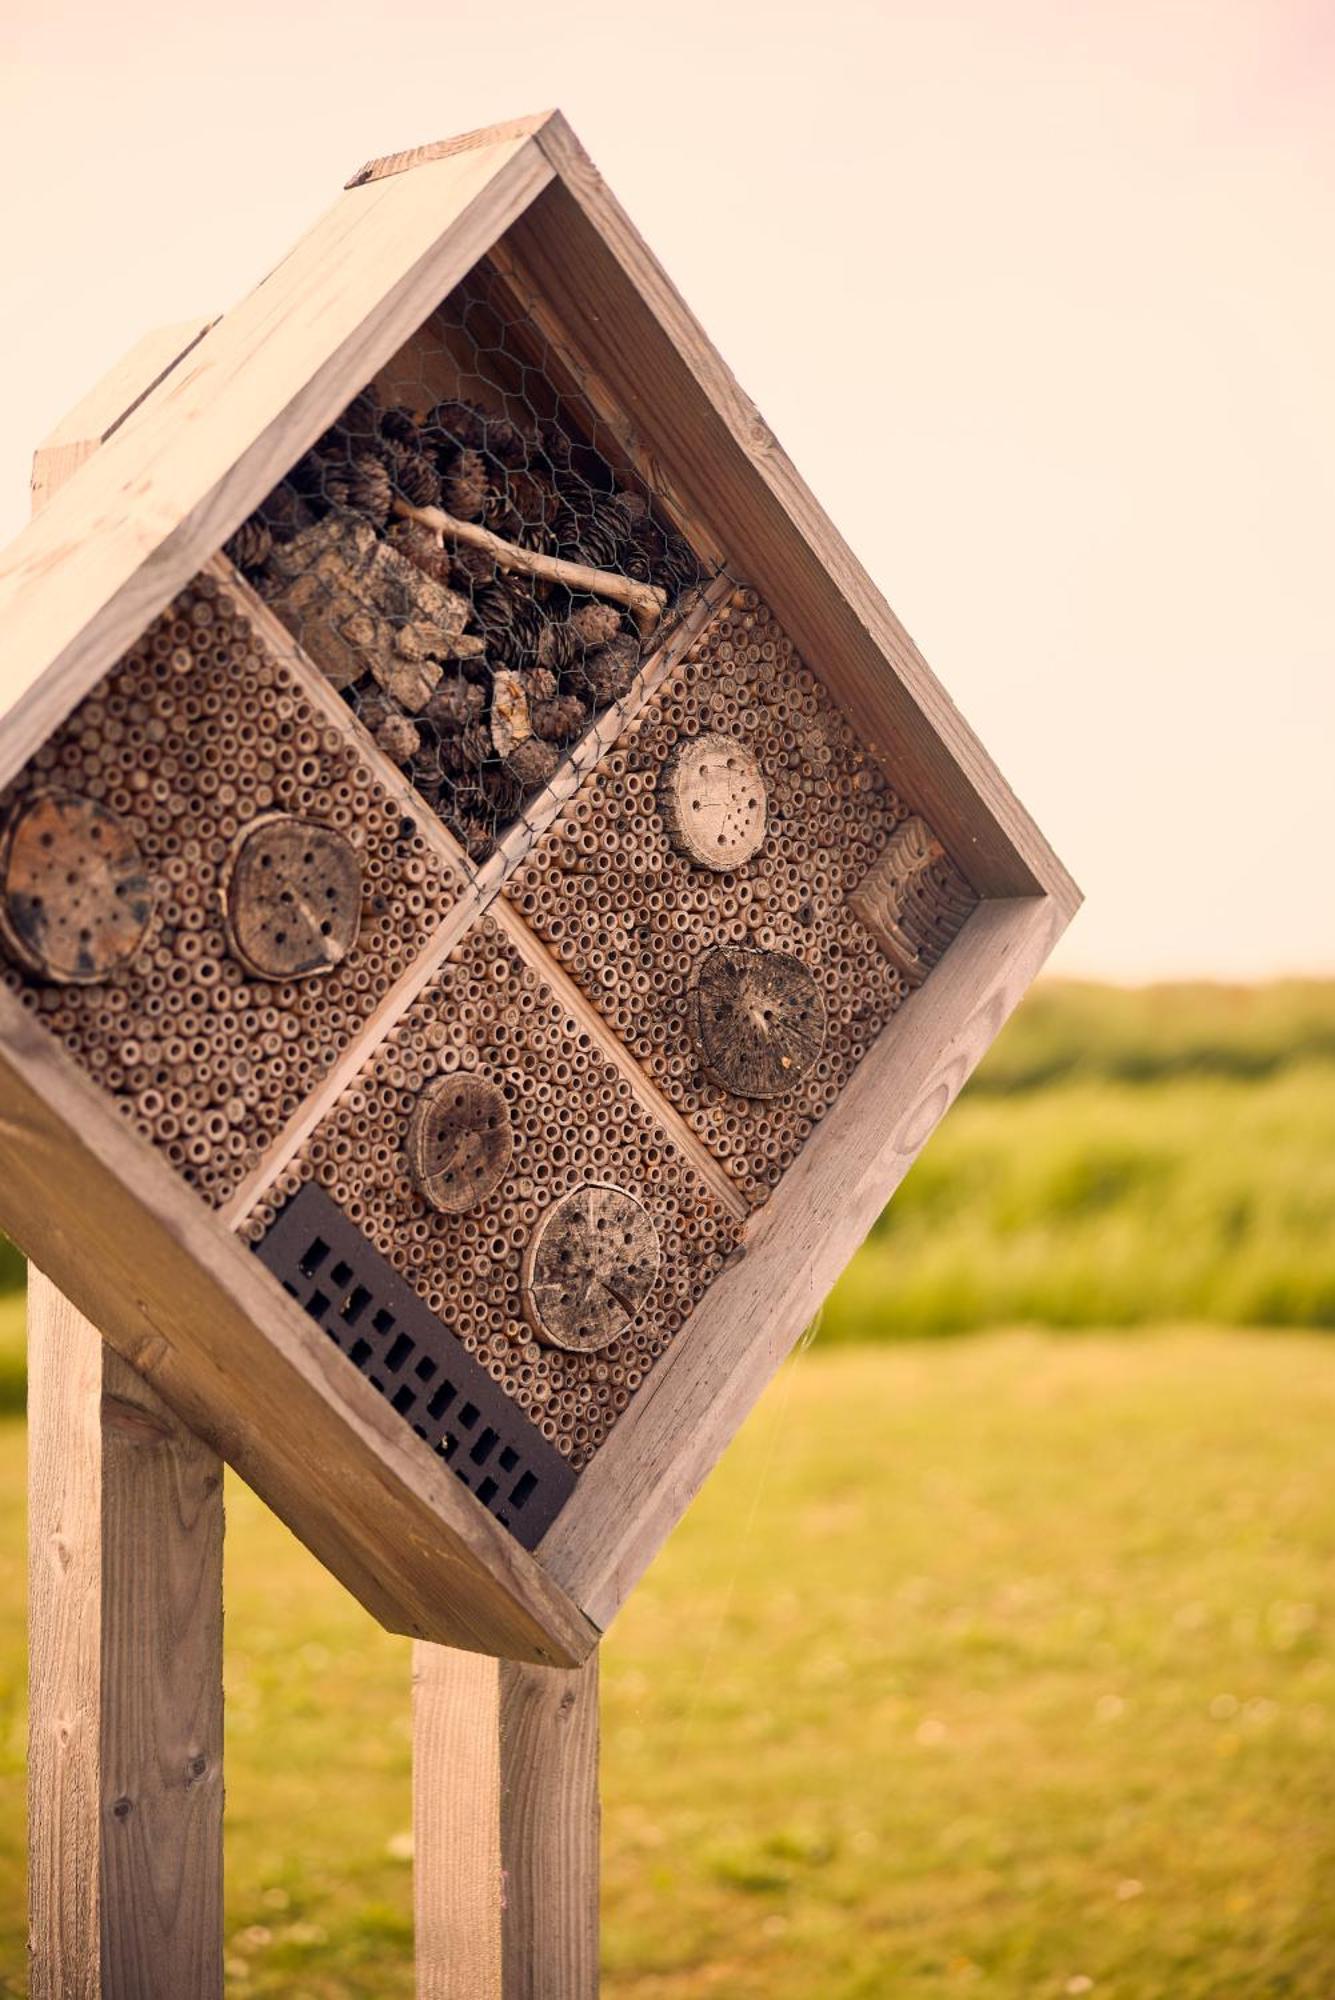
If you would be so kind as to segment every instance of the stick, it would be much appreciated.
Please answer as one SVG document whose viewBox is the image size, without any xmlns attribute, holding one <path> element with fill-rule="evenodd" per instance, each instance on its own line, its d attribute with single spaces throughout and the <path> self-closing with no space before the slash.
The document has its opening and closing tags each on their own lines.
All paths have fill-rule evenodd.
<svg viewBox="0 0 1335 2000">
<path fill-rule="evenodd" d="M 661 587 L 639 583 L 616 572 L 602 570 L 535 551 L 506 541 L 479 524 L 463 521 L 434 506 L 416 506 L 396 496 L 392 503 L 394 514 L 426 527 L 443 539 L 445 535 L 490 554 L 503 570 L 516 570 L 564 585 L 573 590 L 602 596 L 625 606 L 633 615 L 642 640 L 651 637 L 666 609 L 667 595 Z"/>
</svg>

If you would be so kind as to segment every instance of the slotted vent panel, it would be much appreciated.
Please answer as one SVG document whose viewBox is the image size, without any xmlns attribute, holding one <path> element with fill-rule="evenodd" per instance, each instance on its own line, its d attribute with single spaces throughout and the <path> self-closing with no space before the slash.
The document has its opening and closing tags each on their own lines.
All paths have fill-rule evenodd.
<svg viewBox="0 0 1335 2000">
<path fill-rule="evenodd" d="M 384 1397 L 523 1546 L 533 1549 L 577 1483 L 574 1470 L 318 1185 L 306 1183 L 282 1211 L 255 1249 L 261 1260 Z"/>
</svg>

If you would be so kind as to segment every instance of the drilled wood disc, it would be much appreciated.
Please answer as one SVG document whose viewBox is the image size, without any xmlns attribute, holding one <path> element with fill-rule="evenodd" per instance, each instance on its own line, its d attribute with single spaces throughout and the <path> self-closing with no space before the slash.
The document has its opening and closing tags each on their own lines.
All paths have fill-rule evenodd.
<svg viewBox="0 0 1335 2000">
<path fill-rule="evenodd" d="M 736 868 L 754 856 L 764 842 L 767 823 L 767 796 L 763 778 L 755 755 L 740 740 L 713 731 L 682 741 L 664 766 L 659 789 L 660 808 L 673 846 L 692 861 L 720 872 Z"/>
<path fill-rule="evenodd" d="M 513 1128 L 508 1104 L 502 1090 L 492 1080 L 470 1072 L 459 1072 L 434 1079 L 421 1090 L 409 1124 L 406 1147 L 410 1174 L 421 1195 L 438 1211 L 460 1214 L 481 1204 L 503 1179 L 513 1153 Z"/>
<path fill-rule="evenodd" d="M 155 893 L 139 849 L 125 822 L 107 807 L 84 795 L 52 790 L 29 796 L 14 808 L 0 837 L 0 937 L 11 956 L 27 971 L 55 983 L 89 984 L 104 980 L 135 955 L 151 922 Z"/>
<path fill-rule="evenodd" d="M 234 845 L 225 873 L 223 891 L 228 944 L 238 960 L 254 976 L 280 981 L 326 972 L 343 960 L 356 942 L 361 914 L 362 872 L 359 854 L 345 837 L 327 826 L 291 815 L 275 813 L 261 816 L 244 827 Z"/>
<path fill-rule="evenodd" d="M 800 960 L 784 952 L 737 947 L 716 947 L 706 952 L 693 969 L 691 988 L 692 1025 L 698 1051 L 706 1072 L 732 1094 L 747 1098 L 773 1098 L 790 1092 L 803 1080 L 820 1055 L 827 1030 L 824 1000 L 814 976 Z"/>
<path fill-rule="evenodd" d="M 604 1348 L 625 1330 L 642 1306 L 656 1281 L 660 1260 L 660 1238 L 651 1216 L 636 1198 L 615 1187 L 592 1183 L 561 1198 L 541 1217 L 526 1251 L 523 1274 L 523 1297 L 526 1316 L 540 1340 L 569 1351 L 586 1352 Z"/>
</svg>

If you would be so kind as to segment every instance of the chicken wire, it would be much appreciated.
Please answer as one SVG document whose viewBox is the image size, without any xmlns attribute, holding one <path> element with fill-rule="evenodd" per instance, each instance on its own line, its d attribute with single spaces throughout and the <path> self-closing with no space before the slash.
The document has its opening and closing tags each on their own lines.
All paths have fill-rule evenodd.
<svg viewBox="0 0 1335 2000">
<path fill-rule="evenodd" d="M 648 479 L 596 412 L 577 362 L 544 328 L 540 307 L 500 271 L 484 264 L 454 291 L 374 382 L 364 388 L 231 538 L 226 551 L 477 865 L 552 780 L 565 756 L 634 685 L 648 652 L 668 633 L 708 572 Z"/>
</svg>

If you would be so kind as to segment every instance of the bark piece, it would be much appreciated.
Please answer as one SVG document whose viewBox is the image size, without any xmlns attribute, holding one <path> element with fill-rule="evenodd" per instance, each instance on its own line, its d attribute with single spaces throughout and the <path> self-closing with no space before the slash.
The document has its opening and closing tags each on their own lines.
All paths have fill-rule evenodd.
<svg viewBox="0 0 1335 2000">
<path fill-rule="evenodd" d="M 708 949 L 692 969 L 688 1018 L 705 1073 L 729 1091 L 742 1098 L 768 1099 L 788 1094 L 801 1083 L 821 1054 L 826 1032 L 826 1007 L 815 977 L 800 960 L 782 951 L 726 946 Z"/>
<path fill-rule="evenodd" d="M 525 1313 L 539 1340 L 572 1352 L 593 1352 L 610 1344 L 636 1317 L 657 1280 L 661 1253 L 658 1231 L 647 1209 L 634 1196 L 607 1184 L 589 1184 L 561 1198 L 540 1218 L 526 1251 L 521 1284 Z"/>
<path fill-rule="evenodd" d="M 327 972 L 342 961 L 355 944 L 360 924 L 363 870 L 357 850 L 338 832 L 318 822 L 273 812 L 251 821 L 239 834 L 225 868 L 222 888 L 227 939 L 232 953 L 251 975 L 278 982 Z"/>
<path fill-rule="evenodd" d="M 734 869 L 752 858 L 764 842 L 767 825 L 767 794 L 759 764 L 746 744 L 723 733 L 708 732 L 679 742 L 665 766 L 659 782 L 659 806 L 672 845 L 689 860 L 719 872 Z"/>
<path fill-rule="evenodd" d="M 57 984 L 90 984 L 103 981 L 133 957 L 143 941 L 152 918 L 155 893 L 141 852 L 125 822 L 105 805 L 84 795 L 53 789 L 29 795 L 13 808 L 0 835 L 0 943 L 25 971 Z"/>
<path fill-rule="evenodd" d="M 513 1154 L 513 1127 L 508 1103 L 500 1087 L 487 1077 L 462 1071 L 433 1079 L 421 1090 L 410 1121 L 406 1145 L 410 1177 L 425 1200 L 439 1212 L 457 1214 L 476 1208 L 492 1194 L 502 1181 Z"/>
<path fill-rule="evenodd" d="M 496 752 L 506 758 L 522 743 L 532 736 L 533 728 L 523 682 L 514 671 L 500 670 L 492 678 L 491 733 Z"/>
<path fill-rule="evenodd" d="M 470 609 L 467 599 L 429 575 L 380 537 L 368 521 L 355 514 L 333 513 L 274 550 L 268 565 L 276 584 L 268 602 L 340 692 L 370 670 L 400 701 L 404 699 L 392 685 L 399 633 L 417 627 L 419 641 L 428 632 L 439 653 L 459 647 Z"/>
</svg>

